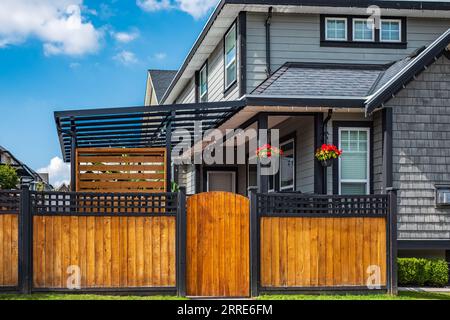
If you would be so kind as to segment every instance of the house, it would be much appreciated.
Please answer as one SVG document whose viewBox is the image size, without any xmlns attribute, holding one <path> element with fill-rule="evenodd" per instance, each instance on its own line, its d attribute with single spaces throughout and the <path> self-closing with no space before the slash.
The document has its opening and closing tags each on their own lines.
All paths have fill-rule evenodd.
<svg viewBox="0 0 450 320">
<path fill-rule="evenodd" d="M 148 70 L 147 76 L 147 80 L 144 105 L 147 106 L 154 105 L 158 105 L 162 97 L 168 88 L 170 84 L 176 75 L 177 71 L 171 70 Z"/>
<path fill-rule="evenodd" d="M 40 184 L 44 186 L 45 189 L 49 190 L 50 186 L 48 180 L 48 174 L 43 174 L 37 173 L 25 164 L 18 159 L 8 150 L 0 145 L 0 165 L 9 165 L 13 167 L 16 171 L 18 175 L 20 180 L 18 188 L 23 185 L 30 185 L 33 190 L 36 186 Z"/>
<path fill-rule="evenodd" d="M 265 125 L 281 130 L 281 148 L 290 160 L 283 161 L 280 174 L 268 180 L 266 190 L 300 191 L 304 193 L 351 194 L 384 193 L 388 187 L 398 188 L 398 235 L 400 256 L 450 257 L 450 128 L 450 66 L 449 53 L 450 3 L 445 1 L 291 1 L 224 0 L 220 2 L 159 104 L 192 103 L 244 100 L 255 107 L 223 124 L 221 128 L 236 128 L 249 124 L 263 114 Z M 179 181 L 192 194 L 217 188 L 246 194 L 249 187 L 257 184 L 256 166 L 220 166 L 194 165 L 180 168 Z M 343 158 L 331 168 L 322 169 L 314 158 L 314 150 L 323 142 L 334 143 L 344 150 Z M 371 5 L 378 6 L 381 17 L 375 17 L 377 28 L 367 27 L 372 18 Z"/>
</svg>

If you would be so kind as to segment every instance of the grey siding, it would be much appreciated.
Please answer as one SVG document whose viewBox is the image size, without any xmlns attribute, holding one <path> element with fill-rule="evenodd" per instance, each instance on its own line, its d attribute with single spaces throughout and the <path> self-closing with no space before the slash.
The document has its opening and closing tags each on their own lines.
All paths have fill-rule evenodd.
<svg viewBox="0 0 450 320">
<path fill-rule="evenodd" d="M 296 139 L 296 188 L 303 193 L 314 193 L 314 117 L 292 117 L 276 127 L 280 128 L 280 138 L 283 138 L 283 136 L 295 133 Z"/>
<path fill-rule="evenodd" d="M 420 47 L 430 43 L 450 27 L 450 20 L 442 19 L 416 18 L 408 18 L 408 35 L 408 49 L 402 49 L 332 48 L 320 46 L 320 16 L 316 14 L 275 14 L 272 21 L 272 29 L 271 33 L 272 51 L 271 69 L 275 70 L 286 62 L 316 62 L 385 63 L 400 59 Z M 247 61 L 248 65 L 247 76 L 248 91 L 250 92 L 266 78 L 265 26 L 266 14 L 256 13 L 247 13 Z"/>
<path fill-rule="evenodd" d="M 373 131 L 374 129 L 373 136 L 373 181 L 374 193 L 379 194 L 383 193 L 383 133 L 382 112 L 376 112 L 373 117 Z"/>
<path fill-rule="evenodd" d="M 394 121 L 393 125 L 394 169 L 394 186 L 399 189 L 399 239 L 450 239 L 450 209 L 435 208 L 435 184 L 450 184 L 450 62 L 447 58 L 442 57 L 421 74 L 386 105 L 393 108 Z"/>
<path fill-rule="evenodd" d="M 179 96 L 176 100 L 175 103 L 195 103 L 195 79 L 193 78 L 183 90 Z"/>
</svg>

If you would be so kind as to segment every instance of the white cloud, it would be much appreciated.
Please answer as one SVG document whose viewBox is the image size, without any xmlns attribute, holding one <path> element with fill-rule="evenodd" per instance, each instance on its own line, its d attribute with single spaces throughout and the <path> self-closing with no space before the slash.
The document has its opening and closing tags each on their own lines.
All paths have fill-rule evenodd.
<svg viewBox="0 0 450 320">
<path fill-rule="evenodd" d="M 77 69 L 82 66 L 81 65 L 81 64 L 77 62 L 73 62 L 69 64 L 69 67 L 72 69 Z"/>
<path fill-rule="evenodd" d="M 197 19 L 202 17 L 206 15 L 211 9 L 217 5 L 218 0 L 137 0 L 137 5 L 142 9 L 146 11 L 152 12 L 162 10 L 176 9 L 187 13 Z"/>
<path fill-rule="evenodd" d="M 84 18 L 82 12 L 83 4 L 83 0 L 0 0 L 0 47 L 20 44 L 30 38 L 37 38 L 43 42 L 44 51 L 46 55 L 81 55 L 95 52 L 99 49 L 99 45 L 101 34 L 91 23 Z"/>
<path fill-rule="evenodd" d="M 154 56 L 155 59 L 158 60 L 163 60 L 168 56 L 166 55 L 168 54 L 164 53 L 160 52 L 162 53 L 156 53 Z"/>
<path fill-rule="evenodd" d="M 70 180 L 70 164 L 65 163 L 62 159 L 58 157 L 54 157 L 50 162 L 48 166 L 44 168 L 37 170 L 38 173 L 48 173 L 50 182 L 56 188 L 60 186 L 64 183 L 69 186 Z"/>
<path fill-rule="evenodd" d="M 128 65 L 133 64 L 138 62 L 138 60 L 133 52 L 124 50 L 114 56 L 113 59 L 125 65 Z"/>
<path fill-rule="evenodd" d="M 136 30 L 129 32 L 112 32 L 111 34 L 114 39 L 118 42 L 123 43 L 128 43 L 133 41 L 139 37 L 139 32 Z"/>
</svg>

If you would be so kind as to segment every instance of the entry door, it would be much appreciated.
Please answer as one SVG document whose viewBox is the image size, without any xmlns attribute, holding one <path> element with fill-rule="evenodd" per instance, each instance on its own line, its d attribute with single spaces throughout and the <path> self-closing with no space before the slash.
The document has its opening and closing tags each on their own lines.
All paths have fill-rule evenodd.
<svg viewBox="0 0 450 320">
<path fill-rule="evenodd" d="M 220 191 L 227 192 L 236 193 L 236 173 L 231 171 L 207 171 L 207 192 L 216 191 Z"/>
</svg>

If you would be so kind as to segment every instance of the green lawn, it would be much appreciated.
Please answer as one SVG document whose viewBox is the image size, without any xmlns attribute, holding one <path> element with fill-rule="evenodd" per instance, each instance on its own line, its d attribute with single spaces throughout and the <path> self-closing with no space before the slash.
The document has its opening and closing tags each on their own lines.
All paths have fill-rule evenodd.
<svg viewBox="0 0 450 320">
<path fill-rule="evenodd" d="M 400 292 L 398 297 L 381 294 L 373 295 L 270 295 L 262 296 L 257 299 L 262 300 L 450 300 L 450 293 L 438 293 L 416 292 Z"/>
<path fill-rule="evenodd" d="M 0 295 L 0 300 L 182 300 L 182 298 L 171 296 L 121 296 L 95 295 L 73 294 L 43 294 L 21 295 L 9 294 Z"/>
</svg>

